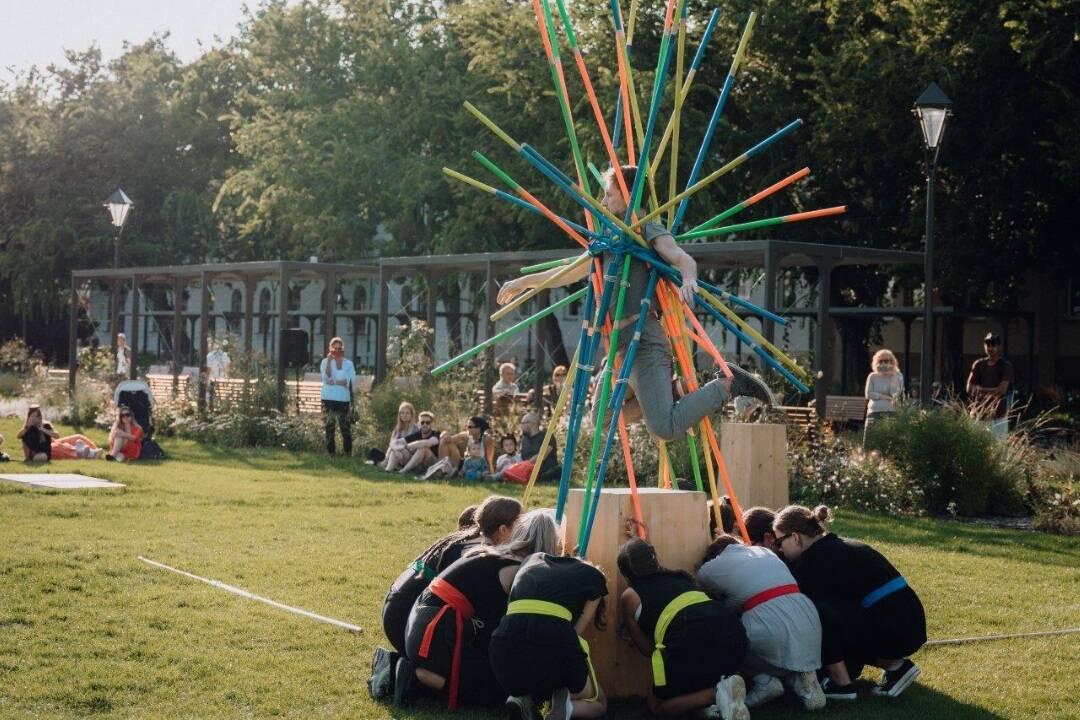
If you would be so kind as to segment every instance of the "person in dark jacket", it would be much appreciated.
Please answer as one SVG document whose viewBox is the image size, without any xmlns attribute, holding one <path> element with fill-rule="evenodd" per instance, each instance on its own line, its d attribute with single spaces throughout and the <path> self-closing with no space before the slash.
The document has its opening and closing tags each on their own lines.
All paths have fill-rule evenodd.
<svg viewBox="0 0 1080 720">
<path fill-rule="evenodd" d="M 917 678 L 921 670 L 908 658 L 926 642 L 926 620 L 921 601 L 906 580 L 883 555 L 866 544 L 841 538 L 826 530 L 825 523 L 830 517 L 829 508 L 822 505 L 812 511 L 802 506 L 789 506 L 778 511 L 774 525 L 777 547 L 790 566 L 801 592 L 810 598 L 818 609 L 823 628 L 822 663 L 827 676 L 822 683 L 827 698 L 838 700 L 856 700 L 854 681 L 865 664 L 883 668 L 885 674 L 873 693 L 896 698 Z"/>
</svg>

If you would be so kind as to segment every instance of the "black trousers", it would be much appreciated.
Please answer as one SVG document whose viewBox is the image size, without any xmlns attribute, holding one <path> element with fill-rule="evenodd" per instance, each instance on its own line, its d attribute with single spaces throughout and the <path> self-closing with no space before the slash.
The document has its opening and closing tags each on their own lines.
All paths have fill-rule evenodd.
<svg viewBox="0 0 1080 720">
<path fill-rule="evenodd" d="M 334 401 L 325 399 L 321 401 L 324 415 L 327 451 L 331 455 L 335 455 L 335 422 L 340 429 L 342 435 L 344 456 L 352 456 L 352 441 L 350 421 L 350 403 L 346 401 Z"/>
</svg>

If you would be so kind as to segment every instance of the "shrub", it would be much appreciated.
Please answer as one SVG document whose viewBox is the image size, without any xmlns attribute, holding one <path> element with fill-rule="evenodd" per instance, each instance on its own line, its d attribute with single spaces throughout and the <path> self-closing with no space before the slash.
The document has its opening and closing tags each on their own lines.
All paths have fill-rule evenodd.
<svg viewBox="0 0 1080 720">
<path fill-rule="evenodd" d="M 208 444 L 234 448 L 247 447 L 282 447 L 292 451 L 317 452 L 324 447 L 324 438 L 321 422 L 317 416 L 288 416 L 280 414 L 261 416 L 247 416 L 240 414 L 218 414 L 207 419 L 189 418 L 178 418 L 170 428 L 177 436 Z"/>
<path fill-rule="evenodd" d="M 40 355 L 31 349 L 22 338 L 13 338 L 0 345 L 0 370 L 21 375 L 26 375 L 42 362 Z"/>
<path fill-rule="evenodd" d="M 3 371 L 0 375 L 0 397 L 7 397 L 11 398 L 21 396 L 24 384 L 22 377 L 16 374 Z"/>
<path fill-rule="evenodd" d="M 1080 486 L 1072 476 L 1065 478 L 1054 476 L 1042 480 L 1032 485 L 1029 496 L 1035 512 L 1032 527 L 1037 530 L 1065 534 L 1080 534 Z"/>
<path fill-rule="evenodd" d="M 936 512 L 952 512 L 967 516 L 981 515 L 989 511 L 1022 512 L 1021 488 L 1026 470 L 1020 462 L 1010 462 L 1009 444 L 996 442 L 985 427 L 954 404 L 931 410 L 914 407 L 903 408 L 889 420 L 872 426 L 867 434 L 867 448 L 879 450 L 924 491 L 929 510 Z"/>
</svg>

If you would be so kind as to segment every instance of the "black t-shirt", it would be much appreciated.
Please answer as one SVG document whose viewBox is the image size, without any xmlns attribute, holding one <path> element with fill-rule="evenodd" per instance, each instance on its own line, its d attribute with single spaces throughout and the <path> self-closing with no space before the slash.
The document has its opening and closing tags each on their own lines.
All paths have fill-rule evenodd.
<svg viewBox="0 0 1080 720">
<path fill-rule="evenodd" d="M 983 388 L 996 388 L 1004 381 L 1008 382 L 1006 392 L 1012 389 L 1015 379 L 1015 371 L 1011 362 L 1002 357 L 991 365 L 989 358 L 984 357 L 974 362 L 971 369 L 972 378 L 975 386 Z M 996 404 L 994 412 L 995 419 L 1005 417 L 1007 409 L 1006 399 L 1003 395 Z"/>
<path fill-rule="evenodd" d="M 415 563 L 421 561 L 431 551 L 431 546 L 404 570 L 391 587 L 389 595 L 393 595 L 406 593 L 411 594 L 414 600 L 431 583 L 429 579 L 415 569 Z M 459 559 L 465 551 L 481 542 L 480 537 L 469 537 L 450 544 L 443 551 L 441 556 L 432 560 L 431 570 L 437 575 Z M 433 546 L 443 542 L 445 537 L 436 542 Z"/>
<path fill-rule="evenodd" d="M 823 601 L 841 605 L 858 605 L 866 595 L 900 575 L 894 566 L 880 553 L 864 543 L 842 539 L 831 532 L 809 547 L 789 566 L 802 592 L 816 602 Z"/>
<path fill-rule="evenodd" d="M 434 429 L 426 436 L 423 435 L 421 430 L 418 430 L 405 436 L 404 440 L 408 443 L 423 439 L 437 438 L 441 435 L 440 430 Z"/>
<path fill-rule="evenodd" d="M 693 580 L 684 574 L 676 572 L 663 572 L 639 579 L 632 584 L 633 589 L 637 592 L 641 601 L 641 612 L 637 621 L 642 630 L 649 636 L 653 636 L 657 623 L 662 612 L 672 600 L 683 593 L 697 589 Z"/>
<path fill-rule="evenodd" d="M 557 604 L 569 610 L 572 617 L 571 622 L 576 623 L 588 601 L 595 600 L 607 595 L 606 579 L 600 570 L 576 558 L 536 553 L 527 558 L 516 576 L 510 594 L 510 601 L 525 599 L 543 600 Z"/>
<path fill-rule="evenodd" d="M 508 601 L 507 594 L 499 579 L 499 573 L 502 569 L 520 563 L 517 559 L 496 555 L 481 554 L 463 558 L 455 562 L 437 576 L 451 585 L 468 598 L 474 609 L 474 618 L 482 622 L 483 626 L 478 629 L 478 636 L 489 636 L 505 613 Z M 444 602 L 432 593 L 430 587 L 423 592 L 418 601 L 421 604 L 436 607 L 443 606 Z"/>
<path fill-rule="evenodd" d="M 521 455 L 524 460 L 534 459 L 540 451 L 545 433 L 545 429 L 541 429 L 534 436 L 523 435 L 521 443 Z M 554 468 L 558 461 L 557 456 L 557 441 L 555 436 L 553 435 L 549 444 L 548 452 L 541 464 L 541 472 L 545 473 Z"/>
<path fill-rule="evenodd" d="M 41 453 L 45 453 L 51 456 L 51 448 L 52 438 L 41 429 L 37 427 L 29 427 L 21 439 L 23 444 L 34 454 Z"/>
</svg>

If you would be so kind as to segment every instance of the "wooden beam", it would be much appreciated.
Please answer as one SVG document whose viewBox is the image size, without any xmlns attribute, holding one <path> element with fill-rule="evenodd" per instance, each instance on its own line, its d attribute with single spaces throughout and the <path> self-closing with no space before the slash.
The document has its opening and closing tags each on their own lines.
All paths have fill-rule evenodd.
<svg viewBox="0 0 1080 720">
<path fill-rule="evenodd" d="M 73 274 L 71 280 L 70 301 L 69 336 L 69 360 L 68 387 L 69 395 L 73 401 L 75 395 L 78 358 L 77 336 L 78 332 L 78 313 L 79 305 L 76 280 Z"/>
<path fill-rule="evenodd" d="M 209 307 L 211 302 L 209 285 L 211 278 L 210 274 L 204 271 L 200 276 L 201 295 L 200 310 L 200 324 L 198 362 L 199 372 L 198 383 L 198 410 L 200 415 L 204 413 L 206 408 L 208 374 L 206 364 L 206 358 L 208 351 L 209 327 Z"/>
<path fill-rule="evenodd" d="M 379 268 L 377 289 L 379 306 L 378 310 L 376 348 L 376 360 L 375 383 L 381 383 L 386 379 L 387 369 L 388 336 L 389 280 L 389 272 L 386 266 L 380 263 Z"/>
<path fill-rule="evenodd" d="M 131 300 L 132 304 L 131 315 L 131 334 L 129 346 L 131 353 L 131 360 L 129 366 L 129 377 L 135 380 L 138 376 L 138 359 L 140 336 L 140 294 L 137 276 L 133 275 L 131 279 Z"/>
</svg>

